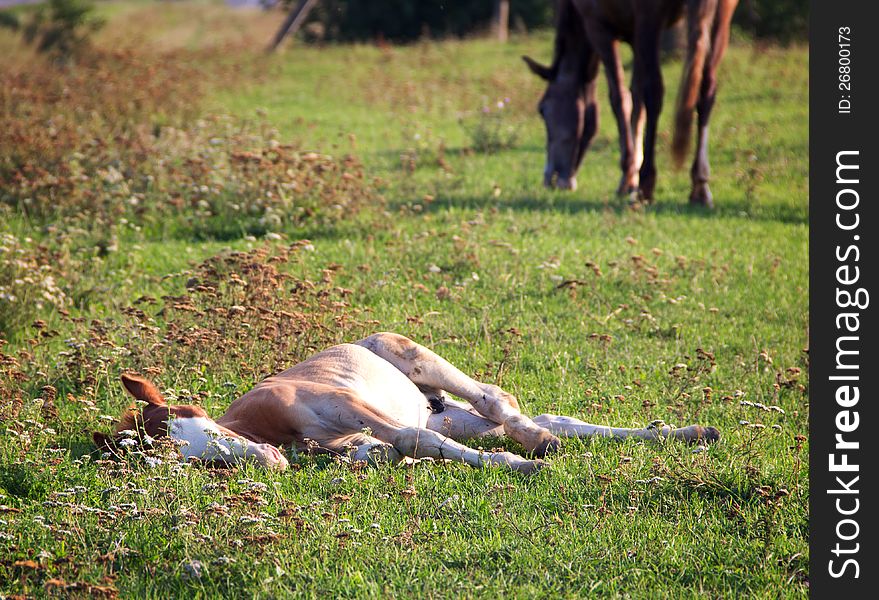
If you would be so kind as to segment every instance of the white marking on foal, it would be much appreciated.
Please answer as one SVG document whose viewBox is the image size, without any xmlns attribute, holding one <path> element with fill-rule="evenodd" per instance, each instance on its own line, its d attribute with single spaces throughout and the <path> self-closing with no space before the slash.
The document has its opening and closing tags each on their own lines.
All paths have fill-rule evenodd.
<svg viewBox="0 0 879 600">
<path fill-rule="evenodd" d="M 169 436 L 183 443 L 180 450 L 185 458 L 195 457 L 209 461 L 219 461 L 231 463 L 250 457 L 261 459 L 261 454 L 258 448 L 258 444 L 251 443 L 244 438 L 231 436 L 221 431 L 218 425 L 213 421 L 204 417 L 173 418 L 169 427 Z"/>
</svg>

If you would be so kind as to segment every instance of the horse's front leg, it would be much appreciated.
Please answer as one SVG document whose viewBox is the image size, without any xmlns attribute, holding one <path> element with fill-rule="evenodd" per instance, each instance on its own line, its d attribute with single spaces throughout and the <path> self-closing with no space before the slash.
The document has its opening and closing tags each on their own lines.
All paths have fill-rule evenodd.
<svg viewBox="0 0 879 600">
<path fill-rule="evenodd" d="M 646 113 L 642 94 L 642 90 L 638 87 L 638 83 L 633 74 L 631 89 L 633 108 L 632 106 L 631 122 L 634 150 L 633 167 L 635 171 L 634 186 L 636 192 L 640 184 L 640 169 L 643 163 L 644 155 L 644 133 L 646 122 Z"/>
<path fill-rule="evenodd" d="M 617 124 L 619 138 L 621 178 L 616 192 L 620 195 L 627 195 L 638 190 L 638 178 L 633 137 L 631 128 L 632 98 L 624 83 L 624 73 L 618 47 L 619 43 L 606 32 L 601 25 L 590 22 L 587 26 L 587 32 L 595 44 L 604 66 L 608 85 L 610 102 Z"/>
<path fill-rule="evenodd" d="M 640 166 L 638 188 L 641 199 L 649 203 L 653 201 L 656 182 L 655 150 L 658 124 L 663 102 L 664 87 L 659 58 L 660 32 L 660 25 L 647 18 L 637 23 L 634 45 L 634 71 L 633 80 L 639 91 L 639 99 L 643 104 L 646 114 L 646 121 L 643 134 L 643 160 Z"/>
<path fill-rule="evenodd" d="M 673 428 L 662 423 L 657 423 L 644 428 L 618 428 L 591 424 L 572 417 L 554 415 L 550 414 L 543 414 L 534 418 L 535 422 L 562 437 L 575 437 L 582 438 L 595 436 L 616 438 L 620 439 L 630 437 L 651 440 L 666 438 L 678 439 L 689 443 L 717 441 L 721 436 L 717 428 L 694 425 L 678 428 Z"/>
<path fill-rule="evenodd" d="M 402 427 L 392 424 L 387 420 L 372 423 L 376 437 L 362 433 L 357 433 L 313 441 L 315 451 L 343 456 L 355 461 L 365 461 L 373 465 L 399 463 L 405 456 L 415 459 L 426 458 L 463 463 L 478 468 L 493 466 L 506 468 L 526 474 L 533 473 L 545 465 L 541 460 L 530 460 L 509 452 L 497 452 L 477 450 L 466 446 L 434 430 L 416 427 Z"/>
<path fill-rule="evenodd" d="M 404 455 L 414 458 L 429 458 L 463 463 L 475 467 L 497 466 L 511 469 L 526 474 L 534 473 L 546 464 L 540 460 L 529 460 L 511 452 L 496 452 L 473 449 L 430 429 L 409 427 L 399 429 L 393 433 L 392 442 L 393 447 Z"/>
</svg>

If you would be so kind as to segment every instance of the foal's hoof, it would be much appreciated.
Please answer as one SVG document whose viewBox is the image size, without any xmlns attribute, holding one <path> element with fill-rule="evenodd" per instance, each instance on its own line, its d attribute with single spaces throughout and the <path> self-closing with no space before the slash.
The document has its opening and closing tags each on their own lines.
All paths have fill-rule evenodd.
<svg viewBox="0 0 879 600">
<path fill-rule="evenodd" d="M 664 429 L 662 435 L 666 435 L 672 438 L 691 444 L 713 443 L 718 441 L 721 435 L 718 429 L 714 427 L 697 425 L 693 425 L 672 430 Z"/>
<path fill-rule="evenodd" d="M 628 171 L 624 170 L 621 176 L 617 189 L 617 196 L 622 197 L 629 196 L 630 198 L 639 193 L 641 186 L 640 172 L 637 169 L 631 168 Z"/>
<path fill-rule="evenodd" d="M 528 460 L 509 452 L 499 452 L 493 454 L 489 459 L 490 464 L 497 466 L 502 466 L 523 474 L 529 475 L 549 466 L 546 462 L 538 459 L 532 460 Z"/>
<path fill-rule="evenodd" d="M 561 442 L 559 438 L 549 433 L 533 450 L 533 454 L 539 457 L 543 457 L 549 454 L 552 454 L 560 450 L 561 446 Z"/>
<path fill-rule="evenodd" d="M 721 436 L 720 432 L 717 428 L 709 426 L 710 427 L 703 427 L 700 438 L 708 443 L 713 443 L 718 441 Z"/>
<path fill-rule="evenodd" d="M 427 398 L 429 408 L 433 414 L 439 414 L 445 410 L 445 397 L 441 394 L 433 395 Z"/>
<path fill-rule="evenodd" d="M 628 198 L 628 206 L 630 209 L 637 210 L 647 207 L 653 204 L 653 200 L 652 196 L 648 196 L 642 189 L 637 189 L 629 193 Z"/>
<path fill-rule="evenodd" d="M 528 461 L 517 469 L 520 472 L 526 475 L 530 475 L 536 473 L 541 470 L 545 468 L 549 468 L 549 465 L 545 461 L 537 459 L 537 460 Z"/>
<path fill-rule="evenodd" d="M 524 475 L 531 475 L 536 473 L 545 468 L 550 468 L 550 465 L 544 461 L 539 459 L 533 460 L 519 460 L 515 465 L 510 465 L 513 470 Z"/>
<path fill-rule="evenodd" d="M 635 189 L 624 193 L 619 195 L 621 198 L 625 198 L 626 204 L 628 208 L 635 210 L 642 208 L 643 204 L 641 194 L 639 190 Z"/>
</svg>

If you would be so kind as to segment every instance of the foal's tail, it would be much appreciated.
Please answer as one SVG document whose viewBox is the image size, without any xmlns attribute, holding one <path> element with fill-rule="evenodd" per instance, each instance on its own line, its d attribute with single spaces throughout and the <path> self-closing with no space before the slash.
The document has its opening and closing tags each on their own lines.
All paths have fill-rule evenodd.
<svg viewBox="0 0 879 600">
<path fill-rule="evenodd" d="M 688 36 L 686 60 L 678 93 L 672 147 L 672 155 L 676 167 L 681 167 L 689 150 L 694 110 L 699 99 L 705 73 L 709 70 L 712 76 L 718 65 L 728 44 L 730 22 L 738 0 L 702 0 L 690 5 L 688 10 L 687 21 Z"/>
</svg>

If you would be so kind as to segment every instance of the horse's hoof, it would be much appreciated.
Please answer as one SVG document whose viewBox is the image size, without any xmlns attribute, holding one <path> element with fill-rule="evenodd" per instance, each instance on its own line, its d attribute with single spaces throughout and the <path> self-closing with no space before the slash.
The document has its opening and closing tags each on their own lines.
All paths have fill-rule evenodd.
<svg viewBox="0 0 879 600">
<path fill-rule="evenodd" d="M 552 454 L 560 450 L 561 446 L 561 442 L 559 438 L 550 434 L 532 451 L 535 456 L 542 457 Z"/>
<path fill-rule="evenodd" d="M 617 189 L 616 193 L 618 197 L 623 198 L 627 197 L 630 198 L 638 192 L 638 186 L 632 185 L 620 185 Z"/>
<path fill-rule="evenodd" d="M 549 468 L 549 464 L 542 460 L 537 459 L 535 460 L 527 461 L 527 462 L 519 466 L 517 470 L 519 472 L 526 475 L 530 475 L 538 472 L 546 468 Z"/>
<path fill-rule="evenodd" d="M 700 206 L 709 209 L 714 209 L 713 197 L 707 184 L 707 183 L 693 188 L 690 195 L 690 205 Z"/>
<path fill-rule="evenodd" d="M 718 441 L 721 436 L 720 432 L 717 428 L 709 426 L 710 427 L 703 427 L 700 435 L 701 439 L 708 443 L 713 443 Z"/>
<path fill-rule="evenodd" d="M 642 204 L 650 206 L 654 204 L 654 198 L 652 194 L 647 194 L 642 191 L 639 191 L 639 196 Z"/>
<path fill-rule="evenodd" d="M 556 182 L 556 187 L 561 190 L 576 191 L 577 189 L 577 182 L 576 177 L 572 177 L 567 178 L 559 177 Z"/>
<path fill-rule="evenodd" d="M 667 425 L 663 429 L 662 435 L 682 441 L 688 444 L 698 444 L 702 445 L 716 442 L 720 439 L 721 435 L 718 429 L 714 427 L 697 425 L 692 425 L 675 429 L 669 429 Z"/>
<path fill-rule="evenodd" d="M 497 467 L 504 467 L 523 474 L 529 475 L 549 466 L 547 463 L 539 459 L 528 460 L 518 455 L 508 452 L 500 452 L 491 454 L 487 464 Z"/>
<path fill-rule="evenodd" d="M 644 205 L 644 200 L 641 196 L 641 190 L 633 190 L 626 195 L 622 197 L 624 197 L 629 208 L 633 210 L 641 210 Z"/>
<path fill-rule="evenodd" d="M 441 394 L 437 394 L 427 398 L 429 408 L 433 414 L 437 414 L 442 413 L 445 409 L 445 397 Z"/>
</svg>

